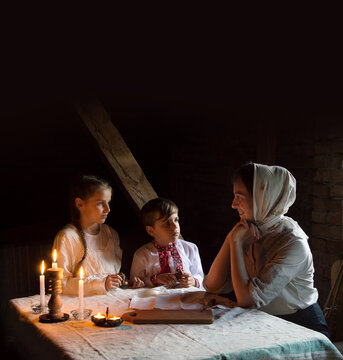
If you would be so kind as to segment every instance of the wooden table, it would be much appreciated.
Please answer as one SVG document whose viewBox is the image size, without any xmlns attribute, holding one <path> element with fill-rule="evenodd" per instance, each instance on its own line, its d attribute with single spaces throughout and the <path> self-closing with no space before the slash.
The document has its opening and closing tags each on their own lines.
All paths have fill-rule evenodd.
<svg viewBox="0 0 343 360">
<path fill-rule="evenodd" d="M 150 324 L 138 325 L 126 322 L 116 328 L 104 328 L 95 326 L 90 319 L 79 321 L 71 319 L 64 322 L 48 324 L 39 322 L 39 315 L 33 313 L 30 306 L 39 302 L 39 295 L 9 301 L 16 327 L 18 345 L 30 358 L 39 359 L 112 359 L 238 359 L 267 359 L 271 358 L 286 359 L 343 359 L 341 355 L 332 343 L 324 335 L 254 309 L 230 308 L 213 309 L 214 319 L 213 324 Z M 104 313 L 108 305 L 111 314 L 120 315 L 128 311 L 130 299 L 145 289 L 129 290 L 118 289 L 105 295 L 85 297 L 85 308 L 93 309 L 93 314 L 100 312 Z M 73 309 L 77 309 L 78 297 L 62 295 L 63 312 L 68 313 Z"/>
</svg>

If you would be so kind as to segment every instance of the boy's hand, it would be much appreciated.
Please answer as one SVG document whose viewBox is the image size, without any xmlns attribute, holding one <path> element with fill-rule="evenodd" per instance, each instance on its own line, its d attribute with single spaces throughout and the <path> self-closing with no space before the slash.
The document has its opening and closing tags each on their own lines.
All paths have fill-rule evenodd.
<svg viewBox="0 0 343 360">
<path fill-rule="evenodd" d="M 183 287 L 187 288 L 190 287 L 195 286 L 195 280 L 192 275 L 192 274 L 185 272 L 183 272 L 181 277 L 180 277 L 179 281 L 182 286 Z"/>
<path fill-rule="evenodd" d="M 105 287 L 106 291 L 113 290 L 111 289 L 116 289 L 122 285 L 123 284 L 123 280 L 121 276 L 117 274 L 113 275 L 108 275 L 106 278 L 105 283 Z"/>
<path fill-rule="evenodd" d="M 168 288 L 171 288 L 176 286 L 177 280 L 175 276 L 173 274 L 169 273 L 162 273 L 164 274 L 159 274 L 157 275 L 156 280 L 159 284 L 163 285 Z"/>
<path fill-rule="evenodd" d="M 144 281 L 142 280 L 138 277 L 134 277 L 133 279 L 129 281 L 129 285 L 134 289 L 144 287 L 145 285 Z"/>
</svg>

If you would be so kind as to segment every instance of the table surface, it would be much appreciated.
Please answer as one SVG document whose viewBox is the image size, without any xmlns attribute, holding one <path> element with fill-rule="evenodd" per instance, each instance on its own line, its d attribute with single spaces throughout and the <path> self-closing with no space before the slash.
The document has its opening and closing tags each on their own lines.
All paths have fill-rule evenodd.
<svg viewBox="0 0 343 360">
<path fill-rule="evenodd" d="M 137 325 L 125 322 L 118 327 L 110 328 L 97 327 L 89 319 L 78 321 L 71 318 L 65 322 L 55 323 L 39 323 L 39 315 L 32 312 L 31 305 L 39 303 L 39 295 L 24 298 L 12 299 L 9 304 L 14 311 L 18 327 L 23 326 L 24 330 L 19 340 L 30 344 L 27 351 L 34 350 L 47 358 L 92 359 L 228 359 L 268 359 L 272 358 L 285 359 L 343 359 L 338 350 L 324 335 L 254 309 L 226 308 L 213 309 L 215 321 L 211 324 L 151 324 Z M 105 295 L 90 296 L 84 298 L 85 308 L 93 309 L 93 314 L 100 312 L 104 314 L 108 306 L 111 315 L 121 315 L 129 309 L 130 299 L 145 289 L 117 289 Z M 78 307 L 78 297 L 62 295 L 62 312 L 69 313 Z M 177 290 L 168 290 L 168 293 L 177 293 Z M 54 349 L 54 357 L 50 349 Z M 49 355 L 43 352 L 49 350 Z M 198 291 L 197 294 L 204 295 Z"/>
</svg>

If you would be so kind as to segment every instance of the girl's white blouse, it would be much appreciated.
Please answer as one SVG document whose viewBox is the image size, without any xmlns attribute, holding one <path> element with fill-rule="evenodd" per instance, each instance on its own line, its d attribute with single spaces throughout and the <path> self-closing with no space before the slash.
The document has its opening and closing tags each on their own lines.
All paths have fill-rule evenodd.
<svg viewBox="0 0 343 360">
<path fill-rule="evenodd" d="M 119 237 L 117 232 L 113 229 L 105 224 L 101 224 L 99 233 L 95 235 L 84 233 L 87 246 L 87 255 L 82 264 L 84 271 L 84 288 L 85 294 L 98 293 L 106 293 L 105 284 L 106 277 L 111 274 L 116 274 L 120 271 L 122 256 L 122 251 L 119 245 Z M 58 255 L 57 262 L 59 268 L 63 268 L 64 271 L 62 283 L 64 294 L 78 294 L 78 289 L 79 273 L 75 273 L 76 268 L 84 253 L 84 247 L 80 239 L 80 235 L 75 226 L 70 224 L 59 231 L 55 238 L 53 248 L 57 249 Z"/>
</svg>

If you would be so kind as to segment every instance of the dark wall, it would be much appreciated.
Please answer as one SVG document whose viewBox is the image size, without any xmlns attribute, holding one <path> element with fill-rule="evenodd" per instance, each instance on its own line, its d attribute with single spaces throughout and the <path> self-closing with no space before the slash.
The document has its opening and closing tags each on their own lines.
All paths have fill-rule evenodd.
<svg viewBox="0 0 343 360">
<path fill-rule="evenodd" d="M 231 208 L 232 195 L 231 175 L 234 168 L 248 160 L 279 164 L 288 167 L 298 179 L 298 200 L 290 212 L 307 232 L 311 231 L 310 189 L 313 175 L 312 152 L 316 138 L 312 124 L 312 113 L 316 114 L 316 122 L 327 121 L 326 113 L 341 113 L 342 85 L 342 65 L 341 31 L 336 29 L 338 22 L 332 20 L 332 15 L 341 13 L 330 8 L 328 18 L 322 5 L 317 9 L 298 5 L 296 9 L 290 7 L 269 17 L 268 11 L 266 22 L 251 9 L 232 11 L 230 20 L 220 21 L 215 18 L 213 28 L 205 17 L 190 33 L 181 31 L 181 36 L 175 35 L 173 22 L 171 37 L 157 40 L 158 29 L 145 38 L 141 27 L 130 39 L 121 31 L 95 49 L 103 34 L 91 43 L 86 39 L 83 50 L 80 45 L 81 38 L 72 39 L 70 49 L 63 49 L 64 40 L 58 25 L 58 48 L 51 37 L 40 39 L 29 34 L 30 25 L 8 40 L 9 49 L 3 44 L 3 61 L 0 66 L 2 91 L 0 143 L 0 175 L 2 187 L 0 193 L 0 245 L 1 277 L 0 286 L 3 290 L 1 308 L 3 313 L 8 299 L 38 293 L 38 267 L 43 257 L 49 263 L 54 234 L 68 221 L 67 188 L 73 176 L 83 173 L 95 173 L 111 179 L 110 172 L 73 108 L 73 99 L 93 92 L 102 102 L 158 195 L 173 199 L 180 207 L 181 229 L 183 237 L 198 244 L 206 273 L 226 234 L 238 218 Z M 113 204 L 108 223 L 119 231 L 124 252 L 123 269 L 129 271 L 133 251 L 147 240 L 141 224 L 114 182 Z M 280 13 L 285 14 L 289 11 L 283 24 Z M 127 46 L 122 50 L 118 38 Z M 236 27 L 232 20 L 240 18 Z M 250 27 L 253 19 L 259 23 Z"/>
</svg>

